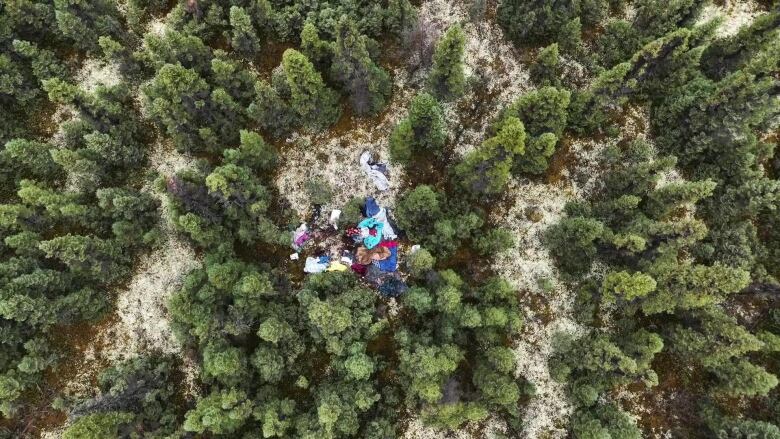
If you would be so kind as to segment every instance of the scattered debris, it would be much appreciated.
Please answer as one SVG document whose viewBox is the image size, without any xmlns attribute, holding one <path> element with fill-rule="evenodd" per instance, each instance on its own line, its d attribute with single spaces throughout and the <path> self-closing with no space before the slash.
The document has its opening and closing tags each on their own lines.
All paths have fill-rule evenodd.
<svg viewBox="0 0 780 439">
<path fill-rule="evenodd" d="M 374 162 L 371 153 L 368 151 L 364 151 L 360 157 L 360 165 L 363 172 L 367 174 L 379 191 L 385 191 L 390 187 L 389 178 L 389 173 L 386 164 Z"/>
</svg>

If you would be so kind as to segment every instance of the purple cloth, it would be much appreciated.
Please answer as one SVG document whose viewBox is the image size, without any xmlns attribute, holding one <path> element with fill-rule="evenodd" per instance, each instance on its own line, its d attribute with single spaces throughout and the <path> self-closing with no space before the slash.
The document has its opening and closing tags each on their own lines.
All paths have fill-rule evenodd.
<svg viewBox="0 0 780 439">
<path fill-rule="evenodd" d="M 300 235 L 294 240 L 294 244 L 299 247 L 303 245 L 308 239 L 309 241 L 310 236 L 308 232 L 305 232 Z"/>
</svg>

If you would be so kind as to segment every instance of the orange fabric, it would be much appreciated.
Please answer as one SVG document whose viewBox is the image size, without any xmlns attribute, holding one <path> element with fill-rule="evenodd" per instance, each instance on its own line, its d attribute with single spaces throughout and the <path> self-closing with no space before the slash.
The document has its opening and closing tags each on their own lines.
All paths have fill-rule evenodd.
<svg viewBox="0 0 780 439">
<path fill-rule="evenodd" d="M 375 261 L 380 261 L 388 258 L 391 254 L 390 250 L 386 247 L 380 246 L 374 247 L 373 249 L 369 250 L 362 246 L 360 246 L 356 252 L 356 263 L 363 265 L 368 265 Z"/>
</svg>

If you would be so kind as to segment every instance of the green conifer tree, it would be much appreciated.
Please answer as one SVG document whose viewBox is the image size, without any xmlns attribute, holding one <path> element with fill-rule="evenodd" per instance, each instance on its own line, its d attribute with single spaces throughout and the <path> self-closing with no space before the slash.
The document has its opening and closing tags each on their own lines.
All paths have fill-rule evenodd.
<svg viewBox="0 0 780 439">
<path fill-rule="evenodd" d="M 437 44 L 433 59 L 433 65 L 428 80 L 432 94 L 443 100 L 449 100 L 459 97 L 465 92 L 466 82 L 464 71 L 464 59 L 465 35 L 460 25 L 454 25 L 447 30 Z"/>
<path fill-rule="evenodd" d="M 340 83 L 347 93 L 349 101 L 354 112 L 359 116 L 375 114 L 384 107 L 386 98 L 390 92 L 390 78 L 386 71 L 374 63 L 369 54 L 367 46 L 367 37 L 360 34 L 354 21 L 345 17 L 340 21 L 336 31 L 336 39 L 330 76 Z"/>
<path fill-rule="evenodd" d="M 293 49 L 288 49 L 283 53 L 282 63 L 285 79 L 290 91 L 290 105 L 307 127 L 314 129 L 322 129 L 332 124 L 338 119 L 340 112 L 338 105 L 338 97 L 336 93 L 325 85 L 319 72 L 315 70 L 311 62 L 301 53 Z"/>
</svg>

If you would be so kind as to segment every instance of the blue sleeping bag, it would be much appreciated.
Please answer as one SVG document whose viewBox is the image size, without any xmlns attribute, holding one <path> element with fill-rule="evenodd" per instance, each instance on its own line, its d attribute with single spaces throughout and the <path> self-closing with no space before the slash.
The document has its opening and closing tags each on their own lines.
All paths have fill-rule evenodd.
<svg viewBox="0 0 780 439">
<path fill-rule="evenodd" d="M 397 246 L 392 247 L 388 247 L 390 251 L 390 256 L 383 260 L 374 262 L 378 267 L 381 271 L 388 272 L 395 272 L 397 269 Z"/>
</svg>

